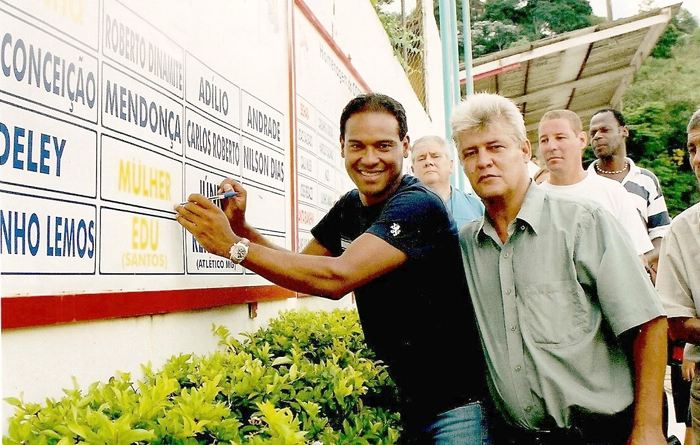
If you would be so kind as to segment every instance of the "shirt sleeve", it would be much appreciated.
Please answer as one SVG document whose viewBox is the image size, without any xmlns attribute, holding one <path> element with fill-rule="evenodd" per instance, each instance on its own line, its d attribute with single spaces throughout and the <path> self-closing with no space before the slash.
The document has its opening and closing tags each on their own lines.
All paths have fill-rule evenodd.
<svg viewBox="0 0 700 445">
<path fill-rule="evenodd" d="M 442 200 L 436 195 L 420 189 L 410 189 L 397 194 L 390 198 L 379 217 L 367 231 L 371 233 L 407 254 L 410 258 L 422 258 L 432 249 L 436 247 L 435 238 L 447 232 L 451 233 L 457 240 L 457 229 L 455 223 L 448 215 L 447 210 Z"/>
<path fill-rule="evenodd" d="M 697 317 L 697 312 L 695 303 L 693 299 L 686 268 L 683 263 L 680 253 L 681 249 L 675 232 L 672 228 L 662 241 L 657 274 L 656 287 L 659 296 L 668 314 L 668 318 L 681 317 Z"/>
<path fill-rule="evenodd" d="M 654 249 L 652 242 L 646 228 L 633 203 L 629 198 L 619 200 L 620 212 L 620 220 L 624 227 L 627 228 L 632 240 L 635 245 L 637 254 L 642 255 Z M 620 187 L 623 198 L 627 193 L 622 186 Z"/>
<path fill-rule="evenodd" d="M 647 213 L 647 227 L 649 238 L 652 240 L 659 237 L 664 237 L 668 232 L 671 222 L 664 196 L 662 193 L 658 177 L 649 171 L 654 186 L 649 189 L 650 195 L 648 198 Z"/>
<path fill-rule="evenodd" d="M 342 252 L 340 234 L 342 207 L 344 203 L 347 199 L 347 195 L 342 197 L 316 225 L 312 228 L 311 233 L 318 242 L 331 252 L 332 256 L 340 256 Z"/>
<path fill-rule="evenodd" d="M 607 319 L 615 334 L 619 335 L 630 329 L 641 325 L 657 317 L 664 315 L 664 309 L 637 255 L 632 241 L 619 221 L 610 213 L 600 208 L 592 212 L 591 218 L 579 226 L 579 234 L 575 249 L 576 265 L 579 281 L 600 303 L 603 315 Z"/>
</svg>

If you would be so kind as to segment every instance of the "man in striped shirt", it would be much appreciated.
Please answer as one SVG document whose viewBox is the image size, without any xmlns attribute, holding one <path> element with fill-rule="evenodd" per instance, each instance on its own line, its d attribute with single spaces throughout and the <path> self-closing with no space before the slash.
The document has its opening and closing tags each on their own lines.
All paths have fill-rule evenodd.
<svg viewBox="0 0 700 445">
<path fill-rule="evenodd" d="M 632 160 L 627 156 L 626 147 L 626 138 L 630 135 L 623 116 L 617 109 L 603 109 L 598 111 L 592 116 L 589 128 L 591 145 L 597 160 L 589 164 L 588 171 L 619 181 L 633 197 L 634 203 L 645 225 L 654 249 L 645 254 L 648 263 L 647 270 L 653 282 L 655 281 L 658 260 L 662 238 L 668 230 L 671 221 L 659 181 L 655 174 L 647 169 L 636 166 Z"/>
</svg>

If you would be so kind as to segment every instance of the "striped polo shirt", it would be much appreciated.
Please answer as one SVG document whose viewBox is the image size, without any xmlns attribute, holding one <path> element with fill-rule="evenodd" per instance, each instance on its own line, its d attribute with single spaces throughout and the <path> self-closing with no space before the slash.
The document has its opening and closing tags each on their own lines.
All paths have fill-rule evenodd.
<svg viewBox="0 0 700 445">
<path fill-rule="evenodd" d="M 625 188 L 634 198 L 633 202 L 639 213 L 646 227 L 651 240 L 665 236 L 668 230 L 671 221 L 663 194 L 661 190 L 659 181 L 657 177 L 654 173 L 647 169 L 636 166 L 630 158 L 625 158 L 629 165 L 629 171 L 621 183 Z M 597 174 L 595 167 L 596 160 L 591 163 L 588 167 L 588 171 Z"/>
</svg>

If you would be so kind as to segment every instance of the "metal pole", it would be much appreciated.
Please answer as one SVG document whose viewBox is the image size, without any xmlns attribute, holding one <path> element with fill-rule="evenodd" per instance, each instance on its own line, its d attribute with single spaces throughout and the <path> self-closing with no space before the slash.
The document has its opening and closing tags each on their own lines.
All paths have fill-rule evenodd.
<svg viewBox="0 0 700 445">
<path fill-rule="evenodd" d="M 451 139 L 451 130 L 449 120 L 452 113 L 453 105 L 457 103 L 459 96 L 459 84 L 458 57 L 455 61 L 457 55 L 456 26 L 456 11 L 455 0 L 439 0 L 440 31 L 441 37 L 443 60 L 443 78 L 445 121 L 445 134 L 446 138 Z M 456 187 L 456 175 L 452 175 L 451 180 L 451 186 Z"/>
<path fill-rule="evenodd" d="M 470 23 L 470 4 L 469 0 L 462 0 L 463 38 L 463 57 L 465 65 L 466 80 L 465 87 L 466 96 L 473 95 L 473 81 L 471 72 L 472 64 L 471 26 Z"/>
<path fill-rule="evenodd" d="M 457 26 L 457 17 L 456 0 L 450 0 L 449 8 L 450 14 L 450 34 L 451 38 L 450 43 L 451 78 L 452 88 L 452 105 L 456 105 L 461 99 L 461 92 L 459 78 L 459 54 Z"/>
<path fill-rule="evenodd" d="M 469 0 L 462 0 L 462 15 L 463 55 L 465 70 L 465 95 L 469 96 L 473 94 L 473 81 L 471 69 L 472 65 L 471 25 L 470 20 L 470 4 Z M 458 168 L 455 175 L 457 176 L 461 191 L 466 189 L 473 190 L 461 168 Z M 454 159 L 458 160 L 459 159 L 456 155 Z M 459 161 L 456 165 L 460 166 Z M 461 89 L 459 90 L 461 94 Z"/>
<path fill-rule="evenodd" d="M 405 0 L 401 0 L 401 12 L 402 34 L 402 52 L 404 63 L 408 66 L 407 44 L 406 39 L 407 32 L 406 27 L 406 17 L 405 4 Z"/>
</svg>

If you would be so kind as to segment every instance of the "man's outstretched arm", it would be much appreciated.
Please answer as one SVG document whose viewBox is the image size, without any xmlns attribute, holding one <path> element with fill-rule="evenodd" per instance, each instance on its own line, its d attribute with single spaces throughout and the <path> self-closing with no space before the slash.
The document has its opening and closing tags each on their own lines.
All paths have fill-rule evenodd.
<svg viewBox="0 0 700 445">
<path fill-rule="evenodd" d="M 252 239 L 247 256 L 241 264 L 261 276 L 278 285 L 294 291 L 336 299 L 340 298 L 356 288 L 398 267 L 408 259 L 406 254 L 374 235 L 366 233 L 354 240 L 341 256 L 335 257 L 326 256 L 330 253 L 314 239 L 302 253 L 296 253 L 263 243 L 259 243 L 259 238 Z M 201 195 L 190 195 L 190 201 L 183 206 L 176 206 L 177 221 L 196 238 L 201 246 L 212 253 L 229 259 L 229 248 L 243 237 L 234 232 L 228 217 L 220 208 Z"/>
</svg>

